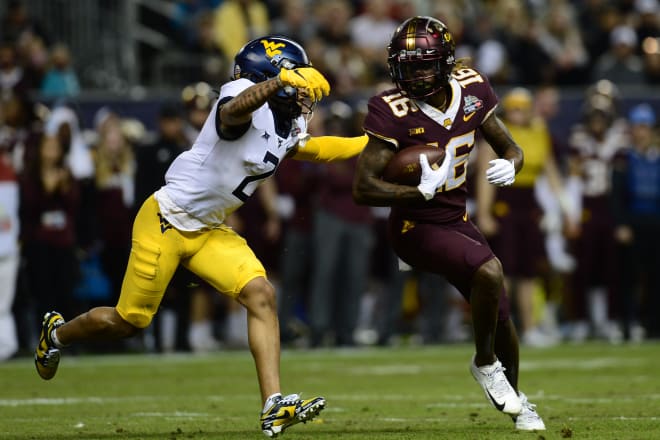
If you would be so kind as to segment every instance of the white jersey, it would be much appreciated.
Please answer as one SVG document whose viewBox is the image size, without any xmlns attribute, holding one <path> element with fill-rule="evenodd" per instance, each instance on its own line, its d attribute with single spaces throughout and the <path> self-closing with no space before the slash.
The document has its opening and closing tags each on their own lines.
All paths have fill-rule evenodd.
<svg viewBox="0 0 660 440">
<path fill-rule="evenodd" d="M 281 138 L 275 131 L 274 118 L 269 106 L 265 104 L 253 112 L 251 124 L 246 133 L 236 140 L 221 139 L 216 128 L 217 103 L 216 103 L 191 149 L 180 154 L 172 163 L 165 176 L 166 184 L 154 194 L 163 215 L 176 229 L 191 231 L 219 227 L 229 215 L 241 206 L 267 178 L 272 175 L 283 158 L 298 142 L 300 133 L 306 133 L 306 120 L 302 117 L 297 117 L 287 138 Z M 246 79 L 238 79 L 222 86 L 219 99 L 236 96 L 254 83 Z"/>
</svg>

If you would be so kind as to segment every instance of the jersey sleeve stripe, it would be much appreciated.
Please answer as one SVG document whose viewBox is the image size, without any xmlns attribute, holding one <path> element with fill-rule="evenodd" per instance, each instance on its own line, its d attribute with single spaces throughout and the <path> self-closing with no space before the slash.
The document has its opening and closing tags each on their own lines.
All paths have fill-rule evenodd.
<svg viewBox="0 0 660 440">
<path fill-rule="evenodd" d="M 496 104 L 493 108 L 488 111 L 482 120 L 483 121 L 487 120 L 493 112 L 497 109 L 498 105 Z"/>
<path fill-rule="evenodd" d="M 396 139 L 387 137 L 375 132 L 365 129 L 365 132 L 373 136 L 390 143 L 394 145 L 397 150 L 398 150 L 399 146 L 399 144 L 397 140 Z"/>
</svg>

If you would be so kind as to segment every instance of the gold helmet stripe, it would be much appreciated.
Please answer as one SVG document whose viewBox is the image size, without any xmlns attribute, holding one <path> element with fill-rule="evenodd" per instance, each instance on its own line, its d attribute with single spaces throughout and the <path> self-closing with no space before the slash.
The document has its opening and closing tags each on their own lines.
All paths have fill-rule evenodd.
<svg viewBox="0 0 660 440">
<path fill-rule="evenodd" d="M 406 32 L 406 50 L 411 51 L 415 50 L 415 45 L 416 25 L 415 27 L 416 22 L 412 19 L 408 24 L 408 26 Z"/>
</svg>

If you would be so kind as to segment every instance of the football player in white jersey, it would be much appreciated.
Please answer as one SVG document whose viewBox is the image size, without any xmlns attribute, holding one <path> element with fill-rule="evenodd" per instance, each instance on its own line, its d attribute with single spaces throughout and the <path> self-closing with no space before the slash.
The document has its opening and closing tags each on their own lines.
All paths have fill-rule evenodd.
<svg viewBox="0 0 660 440">
<path fill-rule="evenodd" d="M 274 288 L 267 279 L 264 267 L 241 237 L 223 222 L 251 196 L 260 184 L 273 174 L 281 160 L 288 158 L 320 162 L 346 159 L 357 155 L 366 143 L 366 137 L 344 138 L 329 136 L 311 138 L 306 132 L 307 121 L 316 102 L 328 95 L 330 87 L 323 75 L 312 67 L 304 50 L 298 43 L 284 37 L 268 36 L 250 41 L 236 54 L 233 80 L 221 86 L 220 95 L 193 146 L 175 159 L 165 176 L 166 184 L 144 202 L 134 221 L 131 251 L 118 303 L 115 307 L 96 307 L 67 322 L 55 311 L 46 313 L 43 320 L 40 342 L 35 352 L 36 369 L 42 378 L 51 379 L 57 371 L 61 348 L 78 341 L 126 338 L 148 326 L 157 311 L 165 290 L 177 267 L 181 264 L 206 281 L 218 291 L 235 299 L 247 309 L 249 346 L 255 362 L 262 400 L 261 429 L 269 437 L 273 437 L 289 426 L 312 419 L 325 407 L 325 398 L 300 399 L 296 394 L 284 396 L 280 394 L 280 339 Z"/>
</svg>

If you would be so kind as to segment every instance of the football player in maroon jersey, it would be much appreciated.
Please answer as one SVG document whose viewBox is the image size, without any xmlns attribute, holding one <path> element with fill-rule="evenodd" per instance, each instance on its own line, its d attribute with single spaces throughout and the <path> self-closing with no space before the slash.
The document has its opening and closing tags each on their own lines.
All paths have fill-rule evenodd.
<svg viewBox="0 0 660 440">
<path fill-rule="evenodd" d="M 511 416 L 519 430 L 544 430 L 544 423 L 524 394 L 517 390 L 519 355 L 518 339 L 509 312 L 509 303 L 504 289 L 502 266 L 475 225 L 468 218 L 466 208 L 468 156 L 475 144 L 477 128 L 499 157 L 491 161 L 485 176 L 491 184 L 502 186 L 510 185 L 523 164 L 523 153 L 495 113 L 497 98 L 485 75 L 454 60 L 454 39 L 444 24 L 434 18 L 417 16 L 404 21 L 394 33 L 388 48 L 388 62 L 391 76 L 396 87 L 370 98 L 364 126 L 370 140 L 360 157 L 354 181 L 354 197 L 357 203 L 392 207 L 389 219 L 389 236 L 395 251 L 401 260 L 419 270 L 441 274 L 458 289 L 471 305 L 476 351 L 469 369 L 494 407 Z M 417 187 L 394 184 L 380 179 L 385 166 L 396 152 L 419 143 L 446 149 L 446 156 L 441 166 L 436 169 L 430 166 L 425 155 L 420 155 L 421 181 Z"/>
<path fill-rule="evenodd" d="M 618 115 L 616 102 L 613 94 L 608 95 L 600 90 L 601 85 L 597 84 L 587 91 L 581 121 L 572 126 L 568 138 L 568 168 L 570 177 L 580 182 L 581 208 L 579 234 L 573 237 L 571 245 L 576 257 L 578 269 L 572 275 L 571 294 L 571 330 L 568 337 L 573 341 L 580 342 L 590 336 L 616 343 L 621 341 L 622 333 L 613 319 L 619 303 L 616 275 L 619 269 L 616 262 L 617 256 L 614 217 L 611 202 L 611 181 L 613 165 L 617 154 L 630 144 L 626 121 Z"/>
</svg>

